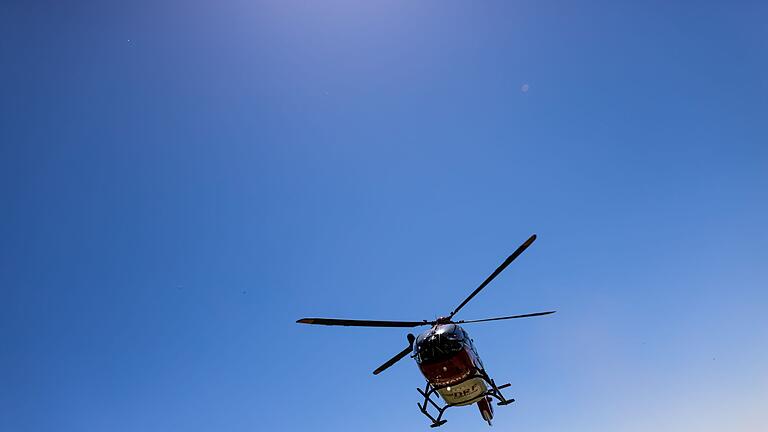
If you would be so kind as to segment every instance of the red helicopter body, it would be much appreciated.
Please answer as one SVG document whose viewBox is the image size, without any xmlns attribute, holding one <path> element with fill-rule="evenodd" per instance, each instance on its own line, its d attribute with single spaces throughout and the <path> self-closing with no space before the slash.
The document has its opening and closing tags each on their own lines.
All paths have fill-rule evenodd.
<svg viewBox="0 0 768 432">
<path fill-rule="evenodd" d="M 437 324 L 417 337 L 415 341 L 413 356 L 430 387 L 440 395 L 445 402 L 452 406 L 462 406 L 476 403 L 483 418 L 489 423 L 493 417 L 493 410 L 491 402 L 491 396 L 487 395 L 489 387 L 484 378 L 486 376 L 482 363 L 472 340 L 464 329 L 455 324 Z"/>
</svg>

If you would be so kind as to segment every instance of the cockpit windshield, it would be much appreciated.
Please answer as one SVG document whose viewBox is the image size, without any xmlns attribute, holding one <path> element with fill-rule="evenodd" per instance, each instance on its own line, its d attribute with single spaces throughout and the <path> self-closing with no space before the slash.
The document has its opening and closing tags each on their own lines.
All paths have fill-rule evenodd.
<svg viewBox="0 0 768 432">
<path fill-rule="evenodd" d="M 453 324 L 447 324 L 439 326 L 427 333 L 420 335 L 416 340 L 415 344 L 416 360 L 420 363 L 431 363 L 443 361 L 449 358 L 455 353 L 461 350 L 467 335 L 460 327 Z"/>
</svg>

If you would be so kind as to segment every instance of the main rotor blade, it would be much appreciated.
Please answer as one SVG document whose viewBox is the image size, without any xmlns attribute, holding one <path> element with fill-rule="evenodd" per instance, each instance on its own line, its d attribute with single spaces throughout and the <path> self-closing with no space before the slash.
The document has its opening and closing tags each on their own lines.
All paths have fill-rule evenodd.
<svg viewBox="0 0 768 432">
<path fill-rule="evenodd" d="M 521 254 L 536 240 L 537 236 L 534 234 L 520 246 L 478 287 L 447 317 L 450 319 L 476 295 Z"/>
<path fill-rule="evenodd" d="M 413 348 L 413 343 L 415 339 L 415 336 L 411 334 L 408 334 L 409 346 L 405 349 L 383 364 L 373 371 L 373 375 L 377 375 L 397 362 L 403 358 L 411 352 Z"/>
<path fill-rule="evenodd" d="M 334 326 L 348 326 L 371 327 L 414 327 L 422 325 L 428 325 L 431 323 L 425 320 L 421 321 L 391 321 L 369 320 L 334 319 L 328 318 L 303 318 L 296 321 L 297 323 L 308 324 Z"/>
<path fill-rule="evenodd" d="M 547 315 L 555 313 L 557 311 L 548 311 L 546 312 L 541 312 L 528 314 L 500 317 L 483 319 L 473 320 L 466 320 L 456 321 L 456 324 L 474 323 L 492 321 L 512 319 L 519 318 L 533 317 Z"/>
</svg>

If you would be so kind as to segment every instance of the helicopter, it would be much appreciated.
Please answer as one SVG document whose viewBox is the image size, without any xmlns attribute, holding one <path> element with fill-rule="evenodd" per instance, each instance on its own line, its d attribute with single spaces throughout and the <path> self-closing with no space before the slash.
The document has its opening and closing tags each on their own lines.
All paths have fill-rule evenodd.
<svg viewBox="0 0 768 432">
<path fill-rule="evenodd" d="M 448 421 L 442 417 L 448 408 L 476 404 L 483 419 L 490 425 L 494 414 L 492 401 L 497 401 L 497 406 L 505 406 L 515 401 L 504 396 L 500 390 L 512 386 L 508 383 L 499 386 L 488 374 L 478 354 L 473 341 L 461 325 L 465 324 L 532 317 L 547 315 L 557 312 L 550 311 L 472 320 L 454 320 L 454 316 L 471 300 L 534 242 L 537 237 L 534 233 L 519 247 L 465 299 L 449 315 L 439 317 L 434 320 L 410 321 L 392 321 L 322 318 L 301 318 L 296 323 L 333 326 L 384 327 L 409 328 L 424 326 L 431 326 L 417 337 L 412 334 L 407 334 L 408 346 L 393 357 L 374 370 L 372 374 L 377 375 L 408 355 L 414 358 L 421 372 L 426 379 L 425 388 L 416 388 L 423 398 L 423 402 L 417 404 L 421 412 L 431 420 L 431 427 L 440 427 Z M 441 406 L 433 397 L 441 398 L 446 402 Z M 430 408 L 436 410 L 437 414 L 430 412 Z"/>
</svg>

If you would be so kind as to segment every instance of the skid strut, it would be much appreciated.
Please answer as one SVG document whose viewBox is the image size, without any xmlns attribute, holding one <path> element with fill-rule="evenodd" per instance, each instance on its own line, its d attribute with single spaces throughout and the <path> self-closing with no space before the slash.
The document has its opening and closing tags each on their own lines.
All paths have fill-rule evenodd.
<svg viewBox="0 0 768 432">
<path fill-rule="evenodd" d="M 417 402 L 420 411 L 432 421 L 431 427 L 438 427 L 447 422 L 441 419 L 445 411 L 453 405 L 447 404 L 441 407 L 431 399 L 431 395 L 434 394 L 439 398 L 439 394 L 434 387 L 431 386 L 429 382 L 427 382 L 424 390 L 417 388 L 419 392 L 424 398 L 423 405 Z M 438 412 L 438 414 L 436 418 L 431 415 L 428 411 L 428 403 L 432 405 Z"/>
<path fill-rule="evenodd" d="M 438 391 L 427 381 L 425 389 L 417 388 L 417 391 L 425 398 L 423 403 L 416 403 L 422 413 L 429 418 L 433 423 L 429 426 L 433 428 L 441 426 L 448 421 L 441 418 L 447 409 L 455 405 L 448 403 L 442 406 L 438 405 L 431 397 L 434 395 L 440 398 Z M 474 374 L 466 379 L 470 379 L 479 377 L 485 381 L 490 387 L 482 396 L 484 397 L 489 396 L 497 400 L 497 406 L 504 406 L 514 402 L 514 399 L 506 399 L 500 390 L 512 386 L 508 383 L 498 386 L 488 375 L 484 370 L 479 370 Z M 437 412 L 437 417 L 433 416 L 428 410 L 430 404 Z"/>
</svg>

